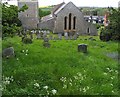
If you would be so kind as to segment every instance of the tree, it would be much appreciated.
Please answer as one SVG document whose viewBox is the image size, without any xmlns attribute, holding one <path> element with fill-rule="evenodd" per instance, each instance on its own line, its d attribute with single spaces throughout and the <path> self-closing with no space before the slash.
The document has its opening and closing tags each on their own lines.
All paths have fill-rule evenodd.
<svg viewBox="0 0 120 97">
<path fill-rule="evenodd" d="M 14 5 L 10 5 L 7 3 L 2 3 L 2 32 L 3 36 L 2 34 L 3 37 L 7 36 L 11 36 L 15 35 L 16 31 L 17 33 L 21 27 L 21 25 L 22 25 L 20 20 L 18 18 L 18 12 L 20 12 L 26 10 L 28 8 L 25 4 L 22 8 L 18 9 L 18 7 Z"/>
<path fill-rule="evenodd" d="M 120 40 L 120 7 L 117 9 L 110 7 L 109 10 L 109 17 L 110 23 L 108 27 L 105 29 L 109 29 L 108 30 L 112 35 L 111 39 L 114 40 Z"/>
<path fill-rule="evenodd" d="M 52 12 L 48 11 L 44 11 L 40 9 L 42 8 L 39 8 L 39 14 L 40 18 L 50 14 Z"/>
<path fill-rule="evenodd" d="M 111 7 L 109 9 L 108 7 L 109 13 L 109 22 L 110 22 L 108 26 L 104 27 L 101 31 L 100 35 L 100 39 L 105 41 L 105 40 L 109 41 L 107 40 L 120 40 L 120 8 L 116 9 Z M 104 38 L 108 37 L 107 38 L 107 39 Z"/>
</svg>

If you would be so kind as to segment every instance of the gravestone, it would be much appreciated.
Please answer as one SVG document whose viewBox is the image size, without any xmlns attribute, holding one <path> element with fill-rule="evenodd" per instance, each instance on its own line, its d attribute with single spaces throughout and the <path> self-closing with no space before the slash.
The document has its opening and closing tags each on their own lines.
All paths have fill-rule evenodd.
<svg viewBox="0 0 120 97">
<path fill-rule="evenodd" d="M 61 40 L 62 40 L 62 34 L 60 32 L 58 35 L 58 39 Z"/>
<path fill-rule="evenodd" d="M 87 52 L 87 44 L 78 44 L 78 52 L 88 53 Z"/>
<path fill-rule="evenodd" d="M 9 58 L 15 56 L 14 49 L 13 47 L 11 47 L 4 49 L 2 52 L 2 56 L 6 58 Z"/>
<path fill-rule="evenodd" d="M 68 40 L 68 33 L 66 33 L 68 32 L 64 33 L 65 39 Z"/>
<path fill-rule="evenodd" d="M 36 38 L 39 39 L 41 38 L 40 31 L 38 29 L 36 33 Z"/>
<path fill-rule="evenodd" d="M 48 34 L 51 32 L 49 30 L 45 32 Z"/>
<path fill-rule="evenodd" d="M 33 39 L 33 35 L 30 31 L 30 39 Z"/>
<path fill-rule="evenodd" d="M 51 47 L 50 46 L 49 39 L 45 37 L 43 42 L 43 46 L 47 48 Z"/>
<path fill-rule="evenodd" d="M 43 33 L 43 38 L 47 37 L 47 35 L 45 31 Z"/>
<path fill-rule="evenodd" d="M 44 42 L 49 42 L 49 40 L 46 36 L 44 39 Z"/>
<path fill-rule="evenodd" d="M 74 39 L 72 38 L 74 37 L 70 34 L 69 38 L 70 36 L 70 40 Z"/>
<path fill-rule="evenodd" d="M 53 38 L 51 34 L 49 37 L 49 40 L 52 40 Z"/>
<path fill-rule="evenodd" d="M 74 40 L 76 40 L 78 36 L 75 34 L 73 37 Z"/>
</svg>

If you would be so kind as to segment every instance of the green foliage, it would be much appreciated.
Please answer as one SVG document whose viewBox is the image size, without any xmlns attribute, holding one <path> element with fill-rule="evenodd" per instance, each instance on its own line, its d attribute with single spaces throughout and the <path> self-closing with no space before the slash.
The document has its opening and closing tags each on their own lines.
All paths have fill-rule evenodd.
<svg viewBox="0 0 120 97">
<path fill-rule="evenodd" d="M 112 8 L 107 9 L 109 10 L 109 21 L 110 21 L 109 25 L 104 28 L 101 30 L 100 39 L 105 41 L 114 40 L 120 40 L 120 21 L 119 23 L 120 19 L 120 8 L 116 9 Z"/>
<path fill-rule="evenodd" d="M 106 11 L 107 11 L 107 8 L 101 8 L 97 7 L 99 8 L 95 7 L 84 7 L 79 9 L 83 12 L 84 15 L 93 15 L 104 16 Z"/>
<path fill-rule="evenodd" d="M 21 27 L 21 25 L 22 25 L 20 20 L 18 18 L 18 12 L 19 12 L 23 11 L 27 9 L 27 6 L 26 5 L 24 6 L 20 9 L 18 9 L 18 7 L 14 5 L 10 5 L 6 3 L 3 3 L 2 6 L 2 23 L 3 29 L 2 30 L 3 38 L 7 36 L 14 36 L 15 34 L 16 33 L 20 31 Z"/>
<path fill-rule="evenodd" d="M 111 38 L 112 37 L 110 32 L 106 29 L 104 28 L 106 27 L 102 27 L 98 30 L 100 30 L 100 40 L 105 41 L 109 41 Z"/>
<path fill-rule="evenodd" d="M 28 38 L 23 38 L 22 42 L 26 44 L 31 44 L 32 43 L 32 39 Z"/>
<path fill-rule="evenodd" d="M 114 40 L 120 40 L 120 8 L 116 9 L 112 8 L 109 8 L 110 15 L 109 16 L 110 23 L 108 27 L 105 29 L 109 29 L 108 30 L 112 35 L 111 39 Z"/>
<path fill-rule="evenodd" d="M 10 81 L 3 81 L 5 85 L 5 87 L 3 91 L 3 95 L 36 95 L 53 95 L 52 91 L 53 89 L 57 90 L 56 96 L 57 95 L 90 95 L 117 95 L 118 93 L 118 61 L 113 59 L 106 56 L 106 53 L 117 52 L 118 48 L 118 43 L 116 42 L 111 41 L 107 42 L 103 42 L 99 40 L 98 36 L 94 36 L 92 37 L 96 39 L 96 41 L 92 41 L 88 40 L 91 36 L 81 36 L 76 40 L 55 40 L 57 41 L 50 40 L 51 47 L 49 48 L 44 48 L 42 42 L 43 44 L 43 40 L 39 40 L 35 39 L 33 43 L 29 45 L 30 44 L 25 44 L 21 42 L 21 38 L 17 36 L 13 38 L 8 38 L 2 42 L 3 48 L 6 48 L 8 44 L 12 43 L 15 50 L 16 56 L 16 58 L 7 59 L 3 59 L 2 61 L 3 71 L 2 75 Z M 77 45 L 81 43 L 83 43 L 88 45 L 88 53 L 86 54 L 77 51 Z M 46 89 L 45 86 L 49 86 Z"/>
<path fill-rule="evenodd" d="M 39 14 L 40 18 L 50 14 L 51 12 L 48 10 L 42 10 L 40 7 L 39 9 Z"/>
</svg>

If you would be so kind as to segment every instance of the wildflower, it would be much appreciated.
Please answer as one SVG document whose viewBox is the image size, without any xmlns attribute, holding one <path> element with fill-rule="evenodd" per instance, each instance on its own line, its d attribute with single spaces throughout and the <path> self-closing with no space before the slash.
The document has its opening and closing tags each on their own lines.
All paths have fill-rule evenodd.
<svg viewBox="0 0 120 97">
<path fill-rule="evenodd" d="M 111 79 L 114 79 L 112 76 Z"/>
<path fill-rule="evenodd" d="M 48 86 L 45 86 L 42 88 L 47 89 L 48 89 Z"/>
<path fill-rule="evenodd" d="M 113 84 L 109 84 L 112 86 L 113 86 Z"/>
<path fill-rule="evenodd" d="M 81 87 L 79 90 L 80 91 L 82 91 Z"/>
<path fill-rule="evenodd" d="M 10 84 L 10 82 L 11 81 L 7 80 L 5 82 L 6 85 Z"/>
<path fill-rule="evenodd" d="M 28 52 L 28 50 L 25 51 Z"/>
<path fill-rule="evenodd" d="M 24 50 L 21 51 L 24 52 Z"/>
<path fill-rule="evenodd" d="M 107 73 L 102 73 L 105 75 L 107 75 Z"/>
<path fill-rule="evenodd" d="M 85 86 L 83 89 L 83 92 L 86 92 Z"/>
<path fill-rule="evenodd" d="M 35 83 L 34 86 L 39 87 L 39 84 L 37 83 Z"/>
<path fill-rule="evenodd" d="M 70 82 L 72 82 L 72 79 L 70 77 Z"/>
<path fill-rule="evenodd" d="M 76 79 L 78 79 L 78 77 L 76 76 L 73 77 Z"/>
<path fill-rule="evenodd" d="M 63 87 L 65 90 L 67 87 L 67 85 L 64 84 Z"/>
<path fill-rule="evenodd" d="M 107 68 L 105 69 L 109 70 L 111 69 Z"/>
<path fill-rule="evenodd" d="M 72 86 L 72 85 L 71 81 L 69 84 Z"/>
<path fill-rule="evenodd" d="M 118 74 L 118 70 L 114 70 L 116 71 L 114 72 Z"/>
<path fill-rule="evenodd" d="M 54 96 L 57 92 L 57 90 L 53 89 L 52 92 Z"/>
<path fill-rule="evenodd" d="M 89 86 L 87 86 L 88 91 L 89 90 Z"/>
<path fill-rule="evenodd" d="M 76 74 L 81 77 L 83 75 L 79 72 Z"/>
<path fill-rule="evenodd" d="M 60 81 L 66 82 L 66 77 L 63 77 L 59 79 L 62 80 Z"/>
<path fill-rule="evenodd" d="M 24 54 L 27 55 L 27 54 L 28 53 Z"/>
<path fill-rule="evenodd" d="M 112 89 L 112 93 L 116 93 L 113 91 Z"/>
</svg>

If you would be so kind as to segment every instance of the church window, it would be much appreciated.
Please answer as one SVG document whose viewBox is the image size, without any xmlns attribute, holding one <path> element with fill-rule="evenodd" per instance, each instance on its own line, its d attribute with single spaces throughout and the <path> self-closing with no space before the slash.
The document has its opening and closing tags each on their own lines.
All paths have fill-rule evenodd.
<svg viewBox="0 0 120 97">
<path fill-rule="evenodd" d="M 64 29 L 67 30 L 67 17 L 65 17 L 64 20 Z"/>
<path fill-rule="evenodd" d="M 87 33 L 90 34 L 90 28 L 87 28 Z"/>
<path fill-rule="evenodd" d="M 70 12 L 69 17 L 69 30 L 71 30 L 71 20 L 72 14 Z"/>
<path fill-rule="evenodd" d="M 76 17 L 73 17 L 73 29 L 77 28 L 76 27 Z"/>
</svg>

